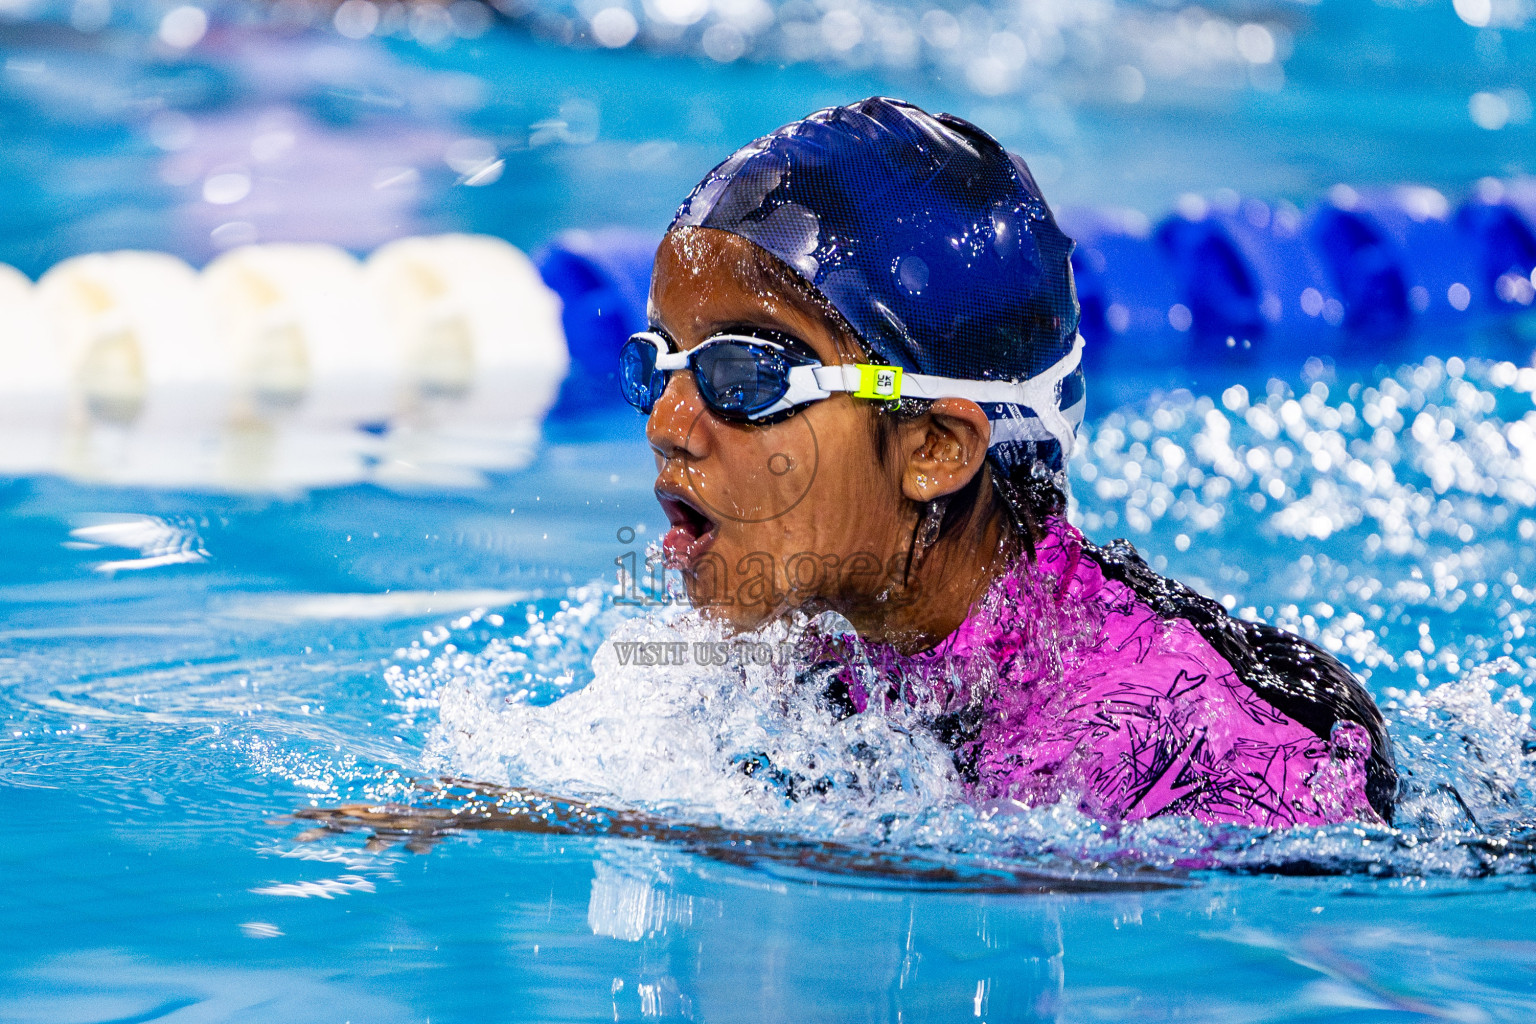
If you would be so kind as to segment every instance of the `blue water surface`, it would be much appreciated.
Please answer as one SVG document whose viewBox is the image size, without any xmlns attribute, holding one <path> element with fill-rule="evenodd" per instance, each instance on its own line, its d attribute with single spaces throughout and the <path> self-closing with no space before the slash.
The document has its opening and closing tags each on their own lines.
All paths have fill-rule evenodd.
<svg viewBox="0 0 1536 1024">
<path fill-rule="evenodd" d="M 465 490 L 353 487 L 274 495 L 122 490 L 43 476 L 0 485 L 0 1019 L 30 1022 L 411 1021 L 1529 1021 L 1536 1015 L 1536 737 L 1529 726 L 1536 669 L 1536 385 L 1529 320 L 1338 360 L 1168 369 L 1144 376 L 1105 366 L 1072 476 L 1075 519 L 1095 541 L 1128 536 L 1156 566 L 1247 616 L 1275 621 L 1331 649 L 1364 678 L 1386 712 L 1405 782 L 1396 826 L 1270 833 L 1162 822 L 1116 830 L 1059 807 L 991 819 L 957 799 L 941 755 L 895 715 L 839 727 L 758 677 L 695 671 L 623 672 L 600 651 L 610 633 L 637 639 L 704 636 L 678 609 L 617 603 L 617 561 L 639 560 L 662 526 L 638 418 L 626 411 L 549 423 L 533 464 Z M 1300 203 L 1332 184 L 1422 181 L 1454 192 L 1479 177 L 1530 170 L 1532 37 L 1513 5 L 1461 5 L 1311 5 L 1107 5 L 1100 42 L 986 95 L 953 64 L 708 58 L 697 32 L 608 53 L 523 19 L 449 46 L 389 35 L 349 41 L 323 27 L 235 30 L 216 16 L 204 43 L 182 53 L 152 42 L 157 21 L 73 27 L 74 8 L 11 4 L 0 27 L 0 258 L 34 275 L 75 253 L 140 245 L 204 262 L 228 239 L 309 237 L 364 251 L 389 238 L 446 228 L 494 232 L 530 249 L 566 226 L 661 228 L 677 197 L 730 147 L 819 105 L 886 91 L 971 116 L 1027 153 L 1052 201 L 1168 209 L 1182 192 L 1229 188 Z M 1264 21 L 1291 49 L 1259 70 L 1231 61 L 1171 78 L 1124 55 L 1128 36 L 1187 42 L 1214 16 Z M 204 179 L 273 131 L 294 136 L 293 162 L 254 178 L 252 206 L 234 212 L 203 200 Z M 740 757 L 765 749 L 847 767 L 841 781 L 798 801 L 740 770 Z M 442 777 L 537 789 L 650 816 L 619 819 L 441 785 Z M 466 137 L 491 141 L 500 177 L 472 185 L 443 155 Z M 1507 123 L 1490 129 L 1468 116 L 1476 92 L 1502 97 Z M 396 808 L 385 824 L 355 807 Z"/>
</svg>

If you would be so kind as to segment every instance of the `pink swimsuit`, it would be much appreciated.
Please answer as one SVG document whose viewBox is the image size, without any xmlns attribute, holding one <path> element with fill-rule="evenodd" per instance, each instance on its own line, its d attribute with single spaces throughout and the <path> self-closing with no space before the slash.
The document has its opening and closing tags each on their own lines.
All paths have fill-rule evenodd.
<svg viewBox="0 0 1536 1024">
<path fill-rule="evenodd" d="M 1185 814 L 1206 822 L 1278 827 L 1390 819 L 1395 774 L 1380 718 L 1365 691 L 1337 661 L 1302 640 L 1267 626 L 1230 619 L 1217 605 L 1154 575 L 1127 547 L 1098 550 L 1062 519 L 1051 519 L 1033 562 L 1025 558 L 999 579 L 962 625 L 935 649 L 910 657 L 883 646 L 865 646 L 865 671 L 844 675 L 849 702 L 862 711 L 879 678 L 893 697 L 939 705 L 934 727 L 954 746 L 957 765 L 979 800 L 1013 799 L 1030 805 L 1073 799 L 1085 812 L 1109 821 Z M 1248 671 L 1241 672 L 1213 646 L 1212 638 Z M 1290 716 L 1259 694 L 1261 690 L 1297 715 Z"/>
</svg>

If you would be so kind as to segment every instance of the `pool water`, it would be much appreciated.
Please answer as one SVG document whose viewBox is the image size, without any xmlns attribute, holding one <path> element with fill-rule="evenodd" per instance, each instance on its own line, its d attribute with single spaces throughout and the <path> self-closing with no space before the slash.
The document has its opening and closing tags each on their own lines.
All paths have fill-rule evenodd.
<svg viewBox="0 0 1536 1024">
<path fill-rule="evenodd" d="M 1536 736 L 1530 727 L 1536 515 L 1536 372 L 1495 356 L 1468 360 L 1428 357 L 1367 372 L 1152 393 L 1092 421 L 1073 473 L 1076 519 L 1093 538 L 1127 535 L 1160 567 L 1246 615 L 1263 615 L 1320 642 L 1361 673 L 1386 710 L 1406 783 L 1396 830 L 1344 827 L 1277 834 L 1167 822 L 1108 829 L 1062 806 L 989 819 L 963 803 L 938 748 L 894 713 L 835 723 L 788 689 L 778 669 L 620 666 L 605 637 L 694 639 L 704 634 L 682 609 L 616 604 L 618 560 L 642 552 L 660 524 L 636 416 L 550 428 L 535 464 L 479 490 L 424 495 L 362 486 L 283 499 L 103 490 L 42 478 L 5 486 L 0 783 L 11 824 L 1 841 L 0 1017 L 28 1021 L 211 1020 L 851 1020 L 1528 1020 L 1536 1004 L 1536 944 L 1529 935 L 1536 842 Z M 360 802 L 464 813 L 467 791 L 430 790 L 438 776 L 522 786 L 655 815 L 629 834 L 511 799 L 496 812 L 518 830 L 324 828 L 326 810 Z M 740 770 L 739 757 L 766 750 L 782 765 L 817 756 L 830 783 L 797 796 Z"/>
<path fill-rule="evenodd" d="M 1421 336 L 1388 353 L 1351 345 L 1331 359 L 1099 372 L 1072 482 L 1075 520 L 1094 541 L 1129 537 L 1160 572 L 1320 643 L 1360 674 L 1385 709 L 1405 784 L 1395 827 L 1268 832 L 1164 821 L 1110 828 L 1062 806 L 991 815 L 964 803 L 943 751 L 898 708 L 836 723 L 788 683 L 794 665 L 641 666 L 604 642 L 716 640 L 679 605 L 628 603 L 620 567 L 642 566 L 662 524 L 638 416 L 613 410 L 547 422 L 531 463 L 463 488 L 385 472 L 373 483 L 273 495 L 111 488 L 43 476 L 0 481 L 0 1021 L 469 1021 L 1512 1021 L 1536 1018 L 1536 732 L 1536 386 L 1530 317 L 1471 336 Z M 0 5 L 0 258 L 33 276 L 77 253 L 142 246 L 202 264 L 234 243 L 304 238 L 366 251 L 399 236 L 457 229 L 497 234 L 530 251 L 566 227 L 662 228 L 677 198 L 732 146 L 818 106 L 882 91 L 969 116 L 1027 155 L 1052 203 L 1169 210 L 1181 192 L 1226 189 L 1305 205 L 1341 179 L 1362 186 L 1421 181 L 1459 198 L 1478 177 L 1530 172 L 1536 34 L 1523 4 L 1082 4 L 1059 64 L 1029 63 L 1003 88 L 949 57 L 904 65 L 710 54 L 701 29 L 613 52 L 551 41 L 595 17 L 590 4 L 530 3 L 517 24 L 442 47 L 395 35 L 348 41 L 327 29 L 233 29 L 241 4 L 216 5 L 207 41 L 177 53 L 155 42 L 156 10 L 38 1 Z M 1038 29 L 1055 5 L 959 10 L 965 33 Z M 500 175 L 464 174 L 443 157 L 463 141 L 492 147 Z M 1263 22 L 1274 53 L 1234 57 L 1235 26 Z M 246 174 L 246 200 L 208 201 L 211 178 Z M 783 25 L 827 24 L 819 7 L 777 4 Z M 756 759 L 796 767 L 800 779 L 742 769 Z M 281 136 L 292 147 L 265 164 L 252 145 Z M 837 4 L 871 20 L 895 8 Z"/>
</svg>

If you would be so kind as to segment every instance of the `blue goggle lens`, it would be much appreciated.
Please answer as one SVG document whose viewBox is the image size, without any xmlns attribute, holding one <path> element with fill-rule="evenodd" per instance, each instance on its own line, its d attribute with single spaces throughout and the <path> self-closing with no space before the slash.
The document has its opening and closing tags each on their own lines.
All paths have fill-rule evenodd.
<svg viewBox="0 0 1536 1024">
<path fill-rule="evenodd" d="M 626 401 L 644 414 L 649 414 L 665 387 L 667 375 L 656 368 L 658 351 L 654 344 L 642 338 L 630 338 L 621 350 L 619 364 L 621 390 Z"/>
<path fill-rule="evenodd" d="M 704 344 L 689 354 L 688 367 L 693 373 L 702 398 L 712 411 L 730 419 L 747 419 L 770 408 L 788 392 L 791 361 L 784 353 L 766 345 L 731 340 Z M 649 414 L 665 389 L 670 372 L 657 369 L 658 348 L 648 338 L 637 336 L 628 340 L 620 353 L 620 383 L 626 401 L 644 414 Z"/>
<path fill-rule="evenodd" d="M 707 404 L 717 412 L 743 417 L 748 417 L 766 410 L 781 399 L 788 392 L 788 363 L 778 352 L 767 347 L 735 342 L 724 342 L 700 348 L 690 362 L 700 391 Z"/>
</svg>

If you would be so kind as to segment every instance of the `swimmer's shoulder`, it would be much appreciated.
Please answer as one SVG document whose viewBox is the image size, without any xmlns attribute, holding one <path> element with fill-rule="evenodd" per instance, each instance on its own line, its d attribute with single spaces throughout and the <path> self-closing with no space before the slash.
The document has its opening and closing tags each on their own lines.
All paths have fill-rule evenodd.
<svg viewBox="0 0 1536 1024">
<path fill-rule="evenodd" d="M 1190 624 L 1253 693 L 1278 711 L 1327 742 L 1340 722 L 1353 722 L 1364 728 L 1372 744 L 1367 766 L 1366 798 L 1385 821 L 1391 822 L 1397 787 L 1397 774 L 1385 722 L 1368 691 L 1348 668 L 1327 652 L 1299 636 L 1269 624 L 1234 618 L 1217 602 L 1155 572 L 1128 541 L 1118 539 L 1102 547 L 1083 540 L 1083 555 L 1096 563 L 1107 579 L 1123 584 L 1161 620 L 1181 619 Z"/>
</svg>

